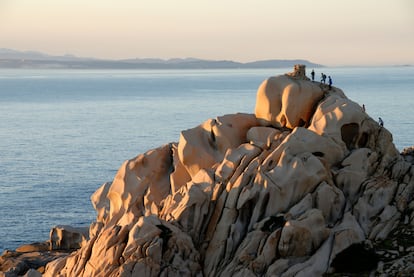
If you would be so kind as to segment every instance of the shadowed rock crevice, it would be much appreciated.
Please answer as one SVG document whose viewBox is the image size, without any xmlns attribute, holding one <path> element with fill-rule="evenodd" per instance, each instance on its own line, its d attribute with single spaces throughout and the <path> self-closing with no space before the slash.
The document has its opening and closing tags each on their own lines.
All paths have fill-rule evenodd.
<svg viewBox="0 0 414 277">
<path fill-rule="evenodd" d="M 269 220 L 266 220 L 261 229 L 261 231 L 266 232 L 273 232 L 278 229 L 283 227 L 286 222 L 284 216 L 271 216 L 267 219 Z"/>
<path fill-rule="evenodd" d="M 360 243 L 356 244 L 353 244 L 338 254 L 332 262 L 332 266 L 336 272 L 341 273 L 351 273 L 368 272 L 376 268 L 379 261 L 378 257 L 373 249 L 368 249 L 368 247 Z"/>
<path fill-rule="evenodd" d="M 169 240 L 172 236 L 172 231 L 167 227 L 161 224 L 156 225 L 160 230 L 161 228 L 162 233 L 160 234 L 160 238 L 161 238 L 163 242 L 162 247 L 162 253 L 164 254 L 168 248 L 168 244 Z"/>
<path fill-rule="evenodd" d="M 352 150 L 353 149 L 354 149 L 358 138 L 359 132 L 359 125 L 355 123 L 351 123 L 347 124 L 344 124 L 341 128 L 341 135 L 342 139 L 345 143 L 348 149 Z"/>
</svg>

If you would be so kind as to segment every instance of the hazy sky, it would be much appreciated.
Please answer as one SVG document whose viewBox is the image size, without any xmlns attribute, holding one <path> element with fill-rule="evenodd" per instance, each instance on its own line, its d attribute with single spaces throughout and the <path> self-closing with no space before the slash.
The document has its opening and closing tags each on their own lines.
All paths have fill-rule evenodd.
<svg viewBox="0 0 414 277">
<path fill-rule="evenodd" d="M 229 59 L 243 62 L 264 59 L 307 59 L 311 61 L 328 65 L 340 65 L 363 64 L 373 65 L 414 63 L 414 0 L 219 0 L 35 0 L 0 0 L 0 48 L 10 48 L 18 50 L 33 50 L 59 55 L 68 53 L 80 56 L 116 59 L 157 57 L 161 58 L 192 57 L 211 59 Z"/>
</svg>

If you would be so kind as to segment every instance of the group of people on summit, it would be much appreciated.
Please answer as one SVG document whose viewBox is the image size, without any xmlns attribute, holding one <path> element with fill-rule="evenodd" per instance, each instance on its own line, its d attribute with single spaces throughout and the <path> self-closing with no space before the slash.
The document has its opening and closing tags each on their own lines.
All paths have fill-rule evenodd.
<svg viewBox="0 0 414 277">
<path fill-rule="evenodd" d="M 326 74 L 322 73 L 321 74 L 321 82 L 322 84 L 326 84 L 326 78 L 327 78 Z M 328 76 L 328 84 L 330 90 L 332 87 L 332 80 L 330 76 Z M 378 122 L 381 127 L 385 126 L 384 125 L 384 123 L 381 117 L 380 116 Z M 315 76 L 315 72 L 316 71 L 312 70 L 311 75 L 312 82 L 314 82 Z M 362 108 L 365 113 L 365 105 L 363 104 Z"/>
<path fill-rule="evenodd" d="M 326 81 L 327 75 L 323 73 L 321 73 L 321 82 L 322 84 L 326 84 Z M 328 76 L 328 84 L 330 90 L 332 87 L 332 81 L 331 76 Z M 313 69 L 311 73 L 312 81 L 313 82 L 314 82 L 315 76 L 315 72 Z"/>
</svg>

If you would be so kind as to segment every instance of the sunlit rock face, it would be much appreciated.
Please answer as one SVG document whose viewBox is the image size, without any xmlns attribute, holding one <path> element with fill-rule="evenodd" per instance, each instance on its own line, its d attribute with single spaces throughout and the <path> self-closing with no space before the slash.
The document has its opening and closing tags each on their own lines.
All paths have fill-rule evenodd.
<svg viewBox="0 0 414 277">
<path fill-rule="evenodd" d="M 304 67 L 297 67 L 294 73 L 269 78 L 258 88 L 255 114 L 234 114 L 211 119 L 194 128 L 182 132 L 178 143 L 171 143 L 149 151 L 125 162 L 111 183 L 106 183 L 90 198 L 98 214 L 96 221 L 90 227 L 88 239 L 81 248 L 67 257 L 58 259 L 47 265 L 45 276 L 315 276 L 338 270 L 339 255 L 352 246 L 369 240 L 373 242 L 386 238 L 404 215 L 411 212 L 410 207 L 414 189 L 413 164 L 400 156 L 393 144 L 391 134 L 366 114 L 359 105 L 348 99 L 340 89 L 309 81 L 304 74 Z"/>
<path fill-rule="evenodd" d="M 272 77 L 263 82 L 260 86 L 257 92 L 255 114 L 261 124 L 265 126 L 282 127 L 286 127 L 292 129 L 296 127 L 303 127 L 309 124 L 309 121 L 313 114 L 315 108 L 324 95 L 323 89 L 315 82 L 311 82 L 301 74 L 296 77 L 292 77 L 287 74 L 285 75 Z"/>
</svg>

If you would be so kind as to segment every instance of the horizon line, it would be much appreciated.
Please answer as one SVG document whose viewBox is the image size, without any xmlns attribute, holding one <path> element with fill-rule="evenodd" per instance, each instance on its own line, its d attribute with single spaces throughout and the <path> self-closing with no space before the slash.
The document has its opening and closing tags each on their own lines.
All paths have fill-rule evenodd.
<svg viewBox="0 0 414 277">
<path fill-rule="evenodd" d="M 245 65 L 250 63 L 272 61 L 302 61 L 314 64 L 321 67 L 392 67 L 407 67 L 414 66 L 414 63 L 379 63 L 375 64 L 371 63 L 353 64 L 346 64 L 340 63 L 326 64 L 312 61 L 305 58 L 264 58 L 246 61 L 235 60 L 231 59 L 200 58 L 192 56 L 162 58 L 164 57 L 136 57 L 120 58 L 81 56 L 69 53 L 61 54 L 49 54 L 49 53 L 36 50 L 18 50 L 10 48 L 0 48 L 0 51 L 9 51 L 16 54 L 34 54 L 46 56 L 45 58 L 71 58 L 81 60 L 99 61 L 122 62 L 137 60 L 137 61 L 142 60 L 143 62 L 152 60 L 157 61 L 168 62 L 176 60 L 181 60 L 184 62 L 191 62 L 191 60 L 197 61 L 214 62 L 230 62 L 239 63 Z M 15 60 L 18 58 L 0 58 L 0 60 Z M 43 59 L 28 59 L 27 60 L 40 61 Z M 64 62 L 63 60 L 57 60 L 54 60 Z"/>
</svg>

